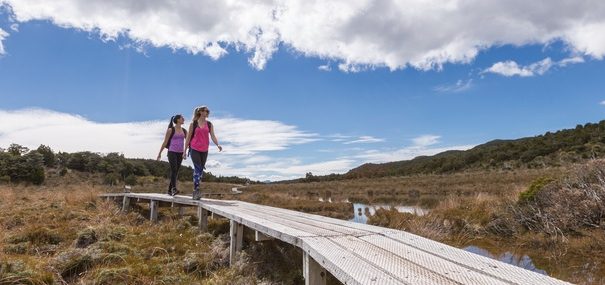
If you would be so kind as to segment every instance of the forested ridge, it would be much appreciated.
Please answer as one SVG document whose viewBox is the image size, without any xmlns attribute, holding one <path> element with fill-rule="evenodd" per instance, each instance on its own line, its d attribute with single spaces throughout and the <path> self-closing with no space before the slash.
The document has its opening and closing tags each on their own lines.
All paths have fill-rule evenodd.
<svg viewBox="0 0 605 285">
<path fill-rule="evenodd" d="M 584 125 L 577 125 L 576 128 L 550 132 L 541 135 L 513 140 L 494 140 L 465 151 L 448 151 L 432 156 L 422 156 L 406 161 L 402 161 L 379 164 L 365 164 L 348 172 L 344 176 L 348 178 L 365 177 L 395 176 L 430 173 L 448 173 L 472 169 L 508 169 L 554 167 L 593 158 L 601 158 L 605 156 L 605 120 L 598 123 L 588 123 Z"/>
</svg>

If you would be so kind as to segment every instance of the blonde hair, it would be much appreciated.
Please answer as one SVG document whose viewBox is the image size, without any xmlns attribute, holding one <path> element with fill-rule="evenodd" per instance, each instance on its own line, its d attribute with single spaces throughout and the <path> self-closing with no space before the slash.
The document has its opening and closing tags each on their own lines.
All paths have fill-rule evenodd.
<svg viewBox="0 0 605 285">
<path fill-rule="evenodd" d="M 210 111 L 207 106 L 204 105 L 197 107 L 194 109 L 192 122 L 195 121 L 196 121 L 200 118 L 202 109 L 203 110 L 207 110 L 207 111 L 209 115 Z"/>
</svg>

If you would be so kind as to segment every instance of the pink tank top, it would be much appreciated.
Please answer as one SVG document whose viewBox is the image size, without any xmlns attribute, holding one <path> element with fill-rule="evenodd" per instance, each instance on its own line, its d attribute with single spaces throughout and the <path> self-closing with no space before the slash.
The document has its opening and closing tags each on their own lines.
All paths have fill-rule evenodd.
<svg viewBox="0 0 605 285">
<path fill-rule="evenodd" d="M 208 122 L 206 122 L 202 125 L 200 125 L 194 130 L 195 134 L 193 138 L 190 143 L 191 148 L 197 151 L 202 152 L 207 152 L 209 148 L 209 131 Z"/>
</svg>

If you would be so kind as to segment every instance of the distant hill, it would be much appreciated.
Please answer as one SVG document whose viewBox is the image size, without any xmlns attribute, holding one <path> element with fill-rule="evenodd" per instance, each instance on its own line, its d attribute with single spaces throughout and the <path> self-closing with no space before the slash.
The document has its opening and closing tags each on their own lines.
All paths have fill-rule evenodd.
<svg viewBox="0 0 605 285">
<path fill-rule="evenodd" d="M 465 151 L 447 151 L 431 156 L 425 156 L 417 157 L 411 160 L 376 164 L 367 163 L 351 170 L 343 176 L 348 178 L 392 176 L 431 173 L 447 173 L 473 169 L 501 169 L 534 168 L 557 166 L 573 163 L 592 158 L 601 158 L 605 156 L 605 120 L 595 124 L 591 123 L 583 125 L 578 125 L 573 129 L 568 129 L 555 132 L 548 132 L 542 135 L 512 140 L 494 140 Z"/>
<path fill-rule="evenodd" d="M 334 174 L 326 176 L 315 176 L 309 173 L 302 179 L 292 180 L 287 182 L 300 182 L 323 181 L 346 179 L 383 177 L 390 176 L 401 176 L 417 174 L 436 174 L 451 173 L 468 170 L 511 169 L 536 168 L 559 166 L 570 164 L 593 158 L 605 158 L 605 120 L 598 123 L 588 123 L 584 125 L 577 125 L 576 128 L 550 132 L 541 135 L 513 140 L 494 140 L 465 151 L 447 151 L 431 156 L 420 156 L 410 160 L 376 164 L 372 163 L 364 164 L 342 175 Z"/>
</svg>

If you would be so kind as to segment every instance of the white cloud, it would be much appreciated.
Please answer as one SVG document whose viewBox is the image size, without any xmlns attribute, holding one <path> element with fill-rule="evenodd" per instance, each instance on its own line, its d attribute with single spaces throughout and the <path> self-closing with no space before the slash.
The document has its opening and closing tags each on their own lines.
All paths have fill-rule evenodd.
<svg viewBox="0 0 605 285">
<path fill-rule="evenodd" d="M 19 25 L 17 24 L 12 24 L 11 26 L 10 24 L 10 29 L 13 31 L 18 32 L 19 30 Z"/>
<path fill-rule="evenodd" d="M 5 50 L 2 42 L 9 34 L 2 29 L 0 27 L 0 55 L 1 55 L 5 54 Z"/>
<path fill-rule="evenodd" d="M 415 147 L 424 147 L 436 144 L 440 141 L 439 140 L 440 136 L 434 135 L 422 135 L 424 136 L 417 137 L 411 140 L 413 141 Z"/>
<path fill-rule="evenodd" d="M 603 101 L 600 102 L 601 105 L 605 105 L 605 100 Z"/>
<path fill-rule="evenodd" d="M 328 139 L 333 142 L 343 142 L 348 140 L 354 137 L 340 134 L 334 134 L 332 135 L 327 136 Z"/>
<path fill-rule="evenodd" d="M 331 66 L 328 64 L 324 64 L 326 65 L 320 65 L 318 68 L 319 70 L 324 71 L 331 71 Z"/>
<path fill-rule="evenodd" d="M 345 142 L 342 144 L 346 144 L 365 143 L 371 143 L 382 142 L 385 140 L 380 138 L 375 138 L 371 136 L 361 136 L 357 139 L 352 141 Z"/>
<path fill-rule="evenodd" d="M 447 147 L 431 148 L 418 146 L 414 146 L 406 147 L 394 150 L 370 150 L 363 153 L 355 157 L 361 159 L 367 163 L 382 163 L 396 161 L 406 160 L 410 160 L 416 157 L 421 156 L 428 156 L 450 150 L 466 150 L 475 146 L 473 145 L 461 145 L 457 146 L 451 146 Z"/>
<path fill-rule="evenodd" d="M 213 119 L 213 124 L 220 128 L 220 140 L 229 142 L 224 145 L 230 147 L 224 152 L 227 154 L 254 154 L 258 152 L 283 150 L 292 145 L 303 144 L 318 140 L 318 134 L 306 133 L 298 130 L 295 126 L 287 125 L 277 121 L 257 120 L 245 120 L 234 118 Z"/>
<path fill-rule="evenodd" d="M 443 85 L 435 87 L 434 90 L 438 92 L 449 93 L 455 93 L 465 91 L 471 88 L 473 80 L 469 79 L 465 81 L 461 80 L 458 80 L 455 84 L 449 85 Z"/>
<path fill-rule="evenodd" d="M 365 150 L 360 154 L 352 157 L 364 163 L 381 163 L 405 160 L 409 160 L 419 156 L 428 156 L 450 150 L 466 150 L 475 146 L 473 145 L 461 145 L 438 147 L 430 147 L 439 143 L 440 136 L 434 135 L 424 135 L 412 139 L 413 144 L 411 146 L 403 147 L 397 149 L 377 150 Z"/>
<path fill-rule="evenodd" d="M 410 66 L 421 70 L 440 69 L 447 63 L 467 63 L 473 60 L 480 51 L 496 46 L 507 45 L 519 46 L 535 44 L 546 45 L 560 40 L 572 54 L 602 59 L 605 53 L 605 0 L 583 0 L 571 1 L 559 0 L 513 1 L 453 0 L 386 0 L 382 1 L 362 0 L 296 0 L 222 1 L 200 0 L 165 1 L 152 0 L 148 1 L 129 0 L 117 1 L 95 0 L 0 0 L 11 9 L 16 23 L 34 20 L 49 20 L 59 26 L 98 33 L 107 41 L 123 35 L 138 43 L 182 49 L 194 54 L 203 54 L 215 59 L 225 56 L 229 47 L 241 52 L 250 53 L 249 62 L 255 68 L 262 69 L 280 45 L 307 56 L 337 61 L 339 69 L 349 72 L 354 72 L 384 66 L 392 70 Z M 509 62 L 500 67 L 512 74 L 521 76 L 529 72 Z"/>
<path fill-rule="evenodd" d="M 573 64 L 582 63 L 585 61 L 583 57 L 572 57 L 570 58 L 566 58 L 562 60 L 557 63 L 558 66 L 564 67 L 570 64 Z"/>
<path fill-rule="evenodd" d="M 165 120 L 121 123 L 101 123 L 92 121 L 80 116 L 41 109 L 24 109 L 12 111 L 0 110 L 0 147 L 6 147 L 13 142 L 33 149 L 42 144 L 50 146 L 53 150 L 70 152 L 87 151 L 104 153 L 115 152 L 123 153 L 126 157 L 154 159 L 160 147 L 167 124 Z M 300 131 L 296 127 L 274 121 L 246 120 L 234 118 L 216 118 L 212 120 L 216 130 L 216 134 L 224 148 L 222 153 L 214 152 L 207 164 L 213 173 L 221 175 L 233 175 L 255 177 L 267 171 L 255 166 L 261 163 L 270 163 L 277 160 L 260 153 L 287 149 L 295 145 L 314 141 L 316 135 Z M 306 167 L 299 162 L 294 163 L 289 162 L 270 169 L 282 175 L 289 175 Z M 316 165 L 312 164 L 308 167 L 319 172 L 323 169 L 327 170 L 340 169 L 338 164 L 325 163 Z M 297 175 L 304 175 L 304 170 Z M 189 165 L 189 159 L 185 163 Z"/>
<path fill-rule="evenodd" d="M 405 160 L 410 160 L 419 156 L 428 156 L 433 155 L 450 150 L 466 150 L 475 146 L 473 145 L 461 145 L 437 147 L 433 146 L 441 142 L 439 140 L 442 136 L 434 135 L 423 135 L 412 139 L 412 145 L 395 149 L 379 150 L 366 150 L 355 156 L 353 158 L 359 160 L 363 163 L 381 163 Z"/>
<path fill-rule="evenodd" d="M 573 57 L 569 58 L 566 58 L 560 61 L 554 62 L 549 58 L 545 58 L 544 60 L 536 62 L 526 66 L 519 66 L 516 62 L 512 61 L 498 62 L 493 65 L 489 68 L 483 71 L 482 73 L 493 73 L 498 74 L 509 77 L 513 76 L 530 77 L 528 76 L 542 75 L 554 66 L 564 67 L 570 64 L 582 63 L 585 60 L 581 57 Z"/>
<path fill-rule="evenodd" d="M 315 175 L 327 175 L 333 173 L 344 173 L 358 165 L 355 159 L 343 158 L 325 161 L 310 163 L 302 163 L 301 160 L 294 158 L 282 158 L 260 163 L 242 164 L 240 158 L 236 157 L 229 157 L 227 163 L 222 164 L 220 171 L 229 175 L 235 175 L 251 177 L 260 180 L 283 180 L 303 177 L 307 172 L 311 172 Z"/>
<path fill-rule="evenodd" d="M 552 64 L 551 58 L 547 58 L 544 60 L 524 67 L 518 65 L 515 61 L 510 61 L 500 62 L 496 63 L 489 68 L 483 72 L 488 72 L 498 74 L 508 77 L 518 75 L 516 76 L 526 77 L 533 76 L 537 73 L 542 74 L 549 69 Z"/>
</svg>

